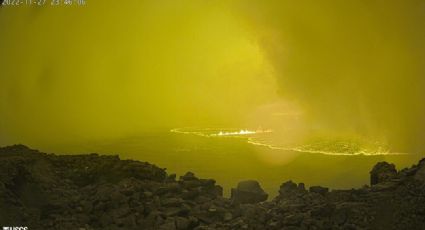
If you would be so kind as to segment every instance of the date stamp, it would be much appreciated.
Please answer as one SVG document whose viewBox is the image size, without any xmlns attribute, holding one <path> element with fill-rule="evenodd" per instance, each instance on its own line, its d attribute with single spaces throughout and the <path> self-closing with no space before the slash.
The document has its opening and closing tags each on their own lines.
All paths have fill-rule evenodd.
<svg viewBox="0 0 425 230">
<path fill-rule="evenodd" d="M 8 7 L 25 6 L 84 6 L 87 4 L 87 0 L 0 0 L 0 6 Z"/>
</svg>

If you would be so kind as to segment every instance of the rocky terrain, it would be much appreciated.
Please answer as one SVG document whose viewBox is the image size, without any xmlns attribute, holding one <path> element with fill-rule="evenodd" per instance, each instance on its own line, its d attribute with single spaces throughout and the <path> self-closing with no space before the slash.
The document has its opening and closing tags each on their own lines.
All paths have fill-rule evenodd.
<svg viewBox="0 0 425 230">
<path fill-rule="evenodd" d="M 425 229 L 425 159 L 410 168 L 397 171 L 394 165 L 384 162 L 377 163 L 371 172 L 371 185 L 359 189 L 343 190 L 332 190 L 318 186 L 312 186 L 307 189 L 303 183 L 285 182 L 280 186 L 278 196 L 268 201 L 268 196 L 257 181 L 241 181 L 231 192 L 231 198 L 223 198 L 222 189 L 213 179 L 201 179 L 189 172 L 179 178 L 152 164 L 129 160 L 120 160 L 118 156 L 104 156 L 96 154 L 82 155 L 57 155 L 41 153 L 21 145 L 7 147 L 0 148 L 0 226 L 28 226 L 28 229 L 155 229 L 171 230 L 180 229 L 281 229 L 293 230 L 333 229 Z"/>
</svg>

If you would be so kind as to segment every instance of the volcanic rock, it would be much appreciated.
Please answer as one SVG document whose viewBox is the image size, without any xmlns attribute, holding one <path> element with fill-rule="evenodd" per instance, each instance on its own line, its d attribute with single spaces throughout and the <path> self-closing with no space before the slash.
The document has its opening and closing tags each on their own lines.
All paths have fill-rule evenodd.
<svg viewBox="0 0 425 230">
<path fill-rule="evenodd" d="M 397 171 L 394 164 L 390 164 L 386 162 L 380 162 L 375 165 L 370 173 L 370 184 L 373 185 L 383 182 L 388 181 L 395 177 L 397 175 Z"/>
<path fill-rule="evenodd" d="M 322 195 L 326 195 L 324 194 L 328 193 L 329 189 L 325 187 L 319 186 L 311 186 L 309 189 L 310 192 L 317 193 Z"/>
<path fill-rule="evenodd" d="M 235 204 L 256 203 L 261 202 L 267 200 L 268 196 L 268 194 L 264 192 L 259 183 L 259 182 L 252 180 L 246 180 L 248 181 L 243 181 L 238 183 L 237 188 L 233 188 L 231 191 L 231 199 Z"/>
<path fill-rule="evenodd" d="M 257 181 L 242 181 L 232 191 L 231 200 L 222 196 L 222 188 L 212 179 L 200 179 L 190 172 L 176 180 L 176 175 L 167 175 L 164 169 L 148 163 L 129 160 L 120 160 L 118 156 L 105 156 L 96 154 L 80 155 L 63 155 L 45 154 L 22 145 L 0 148 L 0 225 L 9 226 L 28 226 L 28 229 L 84 229 L 88 230 L 107 229 L 146 229 L 150 230 L 217 229 L 223 230 L 246 229 L 298 229 L 363 229 L 425 229 L 425 159 L 410 168 L 397 172 L 394 165 L 386 162 L 379 162 L 371 171 L 371 186 L 365 186 L 359 189 L 333 190 L 319 186 L 313 186 L 307 191 L 304 184 L 287 181 L 280 186 L 279 195 L 269 202 L 267 196 Z"/>
</svg>

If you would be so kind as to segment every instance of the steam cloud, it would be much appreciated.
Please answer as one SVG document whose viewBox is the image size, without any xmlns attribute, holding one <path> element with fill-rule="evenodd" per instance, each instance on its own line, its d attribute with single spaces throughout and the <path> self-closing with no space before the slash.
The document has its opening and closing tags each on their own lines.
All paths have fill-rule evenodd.
<svg viewBox="0 0 425 230">
<path fill-rule="evenodd" d="M 324 132 L 331 133 L 362 135 L 387 140 L 394 151 L 411 151 L 416 152 L 425 150 L 424 140 L 425 134 L 425 45 L 425 1 L 419 1 L 303 1 L 269 0 L 267 1 L 241 1 L 238 6 L 275 70 L 281 89 L 282 96 L 296 100 L 304 107 L 311 125 Z"/>
</svg>

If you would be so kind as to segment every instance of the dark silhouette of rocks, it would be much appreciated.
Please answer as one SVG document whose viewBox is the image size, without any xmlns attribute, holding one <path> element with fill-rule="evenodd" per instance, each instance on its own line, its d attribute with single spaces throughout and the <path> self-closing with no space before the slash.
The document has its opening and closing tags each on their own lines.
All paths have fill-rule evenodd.
<svg viewBox="0 0 425 230">
<path fill-rule="evenodd" d="M 325 194 L 329 192 L 329 188 L 324 187 L 320 186 L 312 186 L 309 188 L 309 192 L 316 193 L 323 195 L 327 195 Z"/>
<path fill-rule="evenodd" d="M 232 188 L 231 191 L 231 197 L 232 203 L 237 204 L 246 204 L 250 203 L 252 204 L 262 202 L 267 200 L 268 196 L 268 194 L 264 192 L 259 183 L 259 182 L 252 180 L 246 180 L 248 181 L 243 181 L 238 183 L 237 188 Z"/>
<path fill-rule="evenodd" d="M 394 164 L 390 164 L 386 162 L 380 162 L 375 165 L 370 173 L 371 177 L 370 180 L 371 185 L 373 185 L 387 181 L 389 181 L 395 177 L 397 176 L 397 171 Z"/>
<path fill-rule="evenodd" d="M 231 200 L 222 196 L 223 190 L 211 179 L 202 179 L 189 172 L 177 179 L 175 174 L 167 175 L 166 171 L 152 164 L 130 160 L 120 160 L 118 156 L 106 156 L 94 154 L 82 155 L 57 155 L 41 153 L 21 145 L 0 148 L 0 226 L 27 226 L 31 229 L 159 229 L 167 230 L 182 229 L 282 229 L 294 230 L 337 229 L 425 229 L 425 159 L 408 169 L 396 171 L 395 166 L 384 162 L 378 163 L 371 172 L 371 186 L 365 186 L 359 189 L 341 190 L 332 190 L 319 186 L 311 186 L 308 190 L 303 183 L 283 182 L 279 189 L 279 195 L 270 201 L 266 201 L 267 195 L 261 188 L 257 181 L 243 181 L 233 190 Z"/>
</svg>

